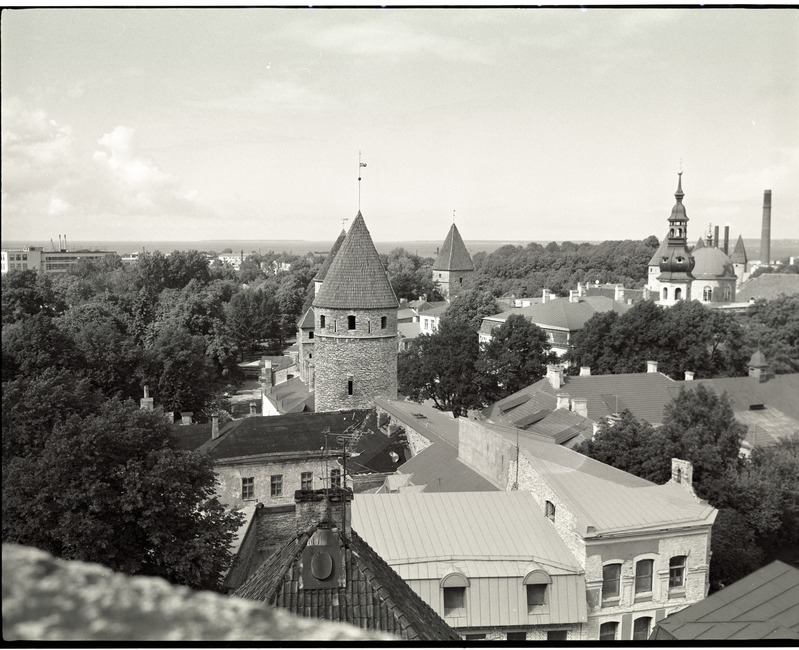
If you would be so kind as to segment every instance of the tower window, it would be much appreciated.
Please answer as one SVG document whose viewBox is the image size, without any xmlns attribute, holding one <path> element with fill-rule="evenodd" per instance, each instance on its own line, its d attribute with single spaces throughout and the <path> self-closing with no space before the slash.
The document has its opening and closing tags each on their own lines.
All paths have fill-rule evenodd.
<svg viewBox="0 0 799 650">
<path fill-rule="evenodd" d="M 353 384 L 354 384 L 352 376 L 348 376 L 347 383 L 347 394 L 350 396 L 354 395 L 353 394 Z"/>
<path fill-rule="evenodd" d="M 662 293 L 662 299 L 664 300 L 668 300 L 668 288 L 666 287 L 664 287 Z"/>
<path fill-rule="evenodd" d="M 348 326 L 348 330 L 352 330 L 356 329 L 356 317 L 353 315 L 349 315 L 347 318 Z"/>
<path fill-rule="evenodd" d="M 382 316 L 381 319 L 381 329 L 386 329 L 387 325 L 387 318 L 386 316 Z"/>
<path fill-rule="evenodd" d="M 681 299 L 682 289 L 680 288 L 676 288 L 674 294 L 674 298 L 675 300 L 679 300 Z"/>
<path fill-rule="evenodd" d="M 330 488 L 342 488 L 341 469 L 332 469 L 330 475 Z"/>
<path fill-rule="evenodd" d="M 325 327 L 326 319 L 324 315 L 321 315 L 320 318 L 320 328 L 324 328 Z"/>
<path fill-rule="evenodd" d="M 314 338 L 314 332 L 312 331 L 310 331 L 308 335 L 309 340 Z"/>
<path fill-rule="evenodd" d="M 367 332 L 370 333 L 371 333 L 371 321 L 369 320 L 367 320 Z"/>
<path fill-rule="evenodd" d="M 709 286 L 705 286 L 703 289 L 703 301 L 706 302 L 710 302 L 712 299 L 712 288 Z"/>
</svg>

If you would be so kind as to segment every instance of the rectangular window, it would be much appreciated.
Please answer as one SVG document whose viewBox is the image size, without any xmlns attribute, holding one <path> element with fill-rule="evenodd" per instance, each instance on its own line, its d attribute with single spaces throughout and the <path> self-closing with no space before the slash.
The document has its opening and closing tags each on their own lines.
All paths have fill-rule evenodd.
<svg viewBox="0 0 799 650">
<path fill-rule="evenodd" d="M 507 641 L 526 641 L 527 637 L 527 633 L 522 631 L 523 632 L 507 632 Z"/>
<path fill-rule="evenodd" d="M 634 620 L 632 640 L 647 640 L 649 636 L 649 632 L 651 623 L 651 617 L 642 617 Z"/>
<path fill-rule="evenodd" d="M 536 608 L 545 604 L 546 584 L 528 584 L 526 587 L 527 599 L 528 613 L 533 613 Z"/>
<path fill-rule="evenodd" d="M 367 332 L 370 333 L 371 333 L 371 321 L 369 320 L 367 320 Z"/>
<path fill-rule="evenodd" d="M 617 639 L 618 622 L 607 622 L 600 625 L 599 640 L 602 641 L 613 641 Z"/>
<path fill-rule="evenodd" d="M 341 481 L 341 469 L 332 469 L 330 475 L 330 482 L 331 488 L 342 488 Z"/>
<path fill-rule="evenodd" d="M 254 477 L 242 477 L 242 500 L 249 500 L 254 499 Z"/>
<path fill-rule="evenodd" d="M 386 316 L 382 316 L 381 319 L 381 329 L 386 329 L 387 325 L 387 318 Z"/>
<path fill-rule="evenodd" d="M 568 630 L 551 630 L 547 632 L 547 641 L 564 641 L 568 639 Z"/>
<path fill-rule="evenodd" d="M 347 382 L 347 394 L 352 397 L 354 388 L 353 385 L 353 379 L 349 378 Z"/>
<path fill-rule="evenodd" d="M 271 475 L 271 489 L 270 493 L 272 497 L 279 497 L 283 495 L 283 475 Z"/>
<path fill-rule="evenodd" d="M 326 320 L 324 315 L 321 315 L 320 318 L 320 328 L 324 328 L 325 326 L 325 320 Z"/>
<path fill-rule="evenodd" d="M 603 580 L 602 595 L 603 601 L 608 600 L 618 599 L 620 595 L 620 580 L 621 564 L 611 564 L 603 567 Z"/>
<path fill-rule="evenodd" d="M 301 472 L 301 489 L 305 491 L 313 489 L 313 477 L 312 472 Z"/>
<path fill-rule="evenodd" d="M 348 318 L 348 330 L 352 330 L 356 329 L 356 318 L 354 315 L 350 315 L 346 318 Z"/>
<path fill-rule="evenodd" d="M 309 339 L 313 339 L 314 337 L 314 333 L 313 331 L 309 331 L 308 333 L 308 337 Z"/>
<path fill-rule="evenodd" d="M 465 616 L 465 587 L 444 587 L 444 610 L 445 616 Z"/>
<path fill-rule="evenodd" d="M 650 593 L 652 590 L 653 564 L 653 560 L 641 560 L 636 563 L 635 582 L 635 594 Z"/>
<path fill-rule="evenodd" d="M 685 571 L 686 563 L 686 556 L 677 556 L 670 558 L 669 569 L 669 589 L 680 589 L 684 588 Z"/>
</svg>

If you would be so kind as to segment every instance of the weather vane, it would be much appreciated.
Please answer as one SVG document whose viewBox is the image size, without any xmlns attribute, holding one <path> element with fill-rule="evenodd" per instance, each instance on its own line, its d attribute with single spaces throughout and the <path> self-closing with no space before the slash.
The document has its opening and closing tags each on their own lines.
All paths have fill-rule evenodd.
<svg viewBox="0 0 799 650">
<path fill-rule="evenodd" d="M 455 214 L 456 210 L 454 208 L 453 210 L 453 225 L 455 222 Z"/>
<path fill-rule="evenodd" d="M 346 217 L 345 217 L 343 218 L 342 219 L 342 227 L 345 231 L 346 229 L 346 222 L 350 219 Z"/>
<path fill-rule="evenodd" d="M 359 159 L 358 182 L 358 209 L 360 212 L 361 202 L 361 167 L 366 168 L 367 164 L 361 161 L 361 152 L 359 149 Z"/>
</svg>

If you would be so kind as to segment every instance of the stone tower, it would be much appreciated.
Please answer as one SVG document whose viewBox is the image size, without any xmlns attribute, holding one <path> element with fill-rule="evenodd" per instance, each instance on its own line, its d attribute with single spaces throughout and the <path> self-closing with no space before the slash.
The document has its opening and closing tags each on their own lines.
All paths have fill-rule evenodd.
<svg viewBox="0 0 799 650">
<path fill-rule="evenodd" d="M 360 211 L 349 231 L 339 248 L 313 301 L 314 318 L 315 404 L 316 412 L 369 407 L 376 396 L 397 399 L 397 314 L 398 302 Z"/>
<path fill-rule="evenodd" d="M 461 290 L 464 281 L 474 273 L 474 265 L 455 224 L 453 223 L 433 265 L 433 281 L 448 301 L 457 296 Z"/>
<path fill-rule="evenodd" d="M 734 267 L 735 273 L 738 279 L 739 285 L 746 281 L 750 275 L 747 256 L 742 236 L 739 233 L 739 237 L 733 249 L 732 255 L 730 257 Z"/>
<path fill-rule="evenodd" d="M 666 249 L 662 252 L 659 262 L 660 274 L 657 279 L 660 287 L 659 304 L 672 305 L 681 300 L 691 300 L 691 285 L 694 279 L 692 273 L 695 263 L 694 259 L 687 249 L 687 224 L 688 218 L 682 200 L 684 196 L 681 186 L 681 179 L 682 171 L 678 174 L 678 187 L 675 195 L 676 201 L 669 218 L 669 230 Z"/>
</svg>

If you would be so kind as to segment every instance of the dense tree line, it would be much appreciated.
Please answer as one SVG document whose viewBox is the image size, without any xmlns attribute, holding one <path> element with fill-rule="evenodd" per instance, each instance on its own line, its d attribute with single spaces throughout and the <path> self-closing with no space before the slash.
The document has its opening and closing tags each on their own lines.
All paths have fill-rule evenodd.
<svg viewBox="0 0 799 650">
<path fill-rule="evenodd" d="M 625 411 L 617 418 L 603 422 L 592 440 L 585 442 L 576 450 L 591 457 L 659 484 L 665 483 L 671 477 L 671 458 L 682 458 L 693 463 L 693 485 L 697 494 L 719 510 L 711 535 L 711 586 L 715 590 L 731 583 L 770 561 L 787 548 L 795 548 L 799 540 L 799 436 L 781 441 L 775 447 L 755 449 L 749 458 L 742 457 L 739 452 L 747 429 L 736 420 L 726 395 L 718 395 L 701 385 L 684 390 L 664 409 L 664 425 L 657 428 Z"/>
</svg>

